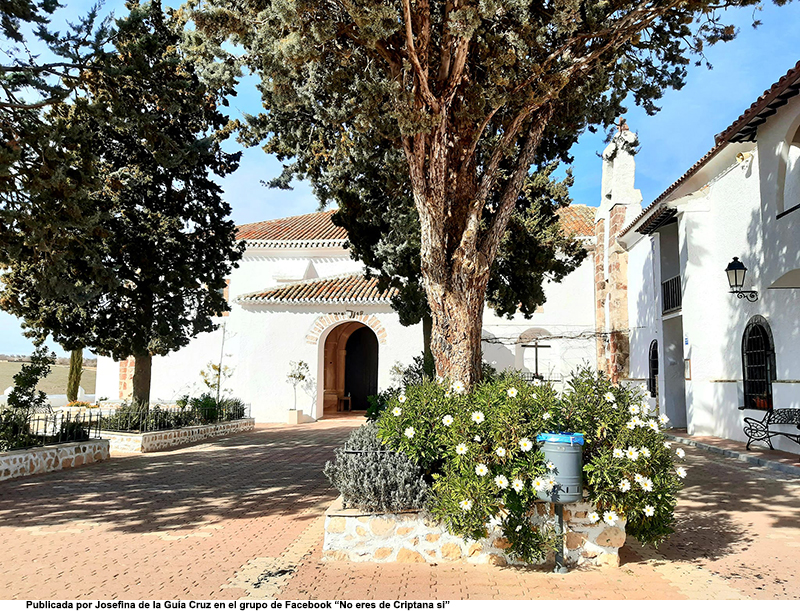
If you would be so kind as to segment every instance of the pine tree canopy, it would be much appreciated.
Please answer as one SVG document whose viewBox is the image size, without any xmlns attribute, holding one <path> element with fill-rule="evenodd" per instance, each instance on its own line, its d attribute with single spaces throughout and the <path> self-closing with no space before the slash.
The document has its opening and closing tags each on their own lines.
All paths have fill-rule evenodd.
<svg viewBox="0 0 800 611">
<path fill-rule="evenodd" d="M 569 149 L 583 129 L 609 125 L 624 111 L 623 100 L 629 95 L 651 113 L 665 88 L 682 86 L 691 57 L 702 59 L 703 46 L 734 38 L 736 29 L 725 22 L 725 9 L 758 5 L 758 0 L 583 1 L 579 0 L 355 0 L 190 0 L 188 5 L 198 32 L 191 51 L 206 62 L 206 79 L 235 79 L 240 65 L 259 76 L 264 112 L 241 125 L 243 141 L 261 146 L 285 162 L 285 172 L 273 183 L 287 185 L 293 177 L 308 178 L 323 202 L 335 197 L 363 179 L 369 183 L 373 165 L 405 167 L 408 183 L 388 179 L 382 206 L 405 206 L 403 198 L 393 199 L 392 186 L 413 199 L 419 222 L 420 274 L 433 321 L 431 345 L 439 374 L 470 386 L 480 376 L 481 318 L 493 268 L 498 279 L 510 266 L 496 263 L 510 223 L 529 184 L 531 167 L 546 168 L 554 160 L 569 160 Z M 508 292 L 498 288 L 493 299 L 502 305 Z"/>
<path fill-rule="evenodd" d="M 150 355 L 162 355 L 186 345 L 197 334 L 214 329 L 212 317 L 228 309 L 222 294 L 230 270 L 241 256 L 230 211 L 211 175 L 224 176 L 237 169 L 239 154 L 226 154 L 219 143 L 228 120 L 219 108 L 222 94 L 205 86 L 180 48 L 184 23 L 178 15 L 165 16 L 158 1 L 146 4 L 129 2 L 130 15 L 117 21 L 113 49 L 95 59 L 91 69 L 83 71 L 74 99 L 55 104 L 40 117 L 51 135 L 34 146 L 23 147 L 13 186 L 0 211 L 0 262 L 5 268 L 0 307 L 23 318 L 33 333 L 49 333 L 66 349 L 84 346 L 121 360 L 133 354 L 149 370 Z M 39 181 L 36 175 L 52 176 L 52 180 Z"/>
</svg>

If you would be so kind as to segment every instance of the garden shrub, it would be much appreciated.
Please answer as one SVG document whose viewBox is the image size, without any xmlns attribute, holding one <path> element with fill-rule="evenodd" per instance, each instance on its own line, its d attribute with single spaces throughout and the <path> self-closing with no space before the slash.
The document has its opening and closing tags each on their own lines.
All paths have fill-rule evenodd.
<svg viewBox="0 0 800 611">
<path fill-rule="evenodd" d="M 335 450 L 335 461 L 326 463 L 324 472 L 333 486 L 341 493 L 345 504 L 353 506 L 363 511 L 395 512 L 422 508 L 427 500 L 428 488 L 421 470 L 414 462 L 401 453 L 388 451 L 377 436 L 377 426 L 373 423 L 367 423 L 352 433 L 343 447 Z"/>
<path fill-rule="evenodd" d="M 38 438 L 31 433 L 30 428 L 30 422 L 26 412 L 18 409 L 0 406 L 0 452 L 10 451 L 18 448 L 36 445 Z"/>
<path fill-rule="evenodd" d="M 460 383 L 425 381 L 388 400 L 388 408 L 378 420 L 379 435 L 389 448 L 404 453 L 421 467 L 432 484 L 427 508 L 454 533 L 472 539 L 486 537 L 488 528 L 499 527 L 511 545 L 509 553 L 526 561 L 540 560 L 553 545 L 552 533 L 531 529 L 529 515 L 539 490 L 548 490 L 557 474 L 550 473 L 536 442 L 537 435 L 544 432 L 579 432 L 585 435 L 584 458 L 584 487 L 598 511 L 590 517 L 613 525 L 621 516 L 628 520 L 627 530 L 643 542 L 656 544 L 672 532 L 675 498 L 684 470 L 674 468 L 674 455 L 660 430 L 663 424 L 650 411 L 640 389 L 612 385 L 607 378 L 587 369 L 576 372 L 561 397 L 548 383 L 526 383 L 518 374 L 504 373 L 484 381 L 467 394 Z"/>
</svg>

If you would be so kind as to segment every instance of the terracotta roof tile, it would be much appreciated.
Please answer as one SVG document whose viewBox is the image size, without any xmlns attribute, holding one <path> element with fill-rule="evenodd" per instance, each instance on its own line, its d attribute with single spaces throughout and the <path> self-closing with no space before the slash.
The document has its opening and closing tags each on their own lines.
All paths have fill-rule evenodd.
<svg viewBox="0 0 800 611">
<path fill-rule="evenodd" d="M 596 208 L 584 205 L 571 205 L 567 207 L 560 208 L 557 212 L 562 227 L 565 233 L 585 237 L 590 236 L 594 236 L 594 225 Z"/>
<path fill-rule="evenodd" d="M 240 296 L 235 300 L 240 303 L 269 303 L 300 304 L 323 303 L 352 303 L 365 304 L 390 303 L 390 299 L 398 292 L 393 288 L 383 291 L 378 290 L 377 278 L 367 278 L 360 274 L 349 274 L 341 276 L 303 281 Z"/>
<path fill-rule="evenodd" d="M 333 224 L 331 220 L 331 215 L 337 211 L 334 209 L 308 214 L 241 225 L 237 227 L 236 240 L 261 241 L 311 241 L 334 240 L 345 240 L 347 236 L 346 230 Z"/>
<path fill-rule="evenodd" d="M 708 152 L 662 193 L 619 234 L 623 235 L 632 229 L 641 219 L 649 214 L 684 182 L 698 171 L 711 159 L 730 142 L 754 140 L 758 126 L 765 121 L 767 116 L 775 113 L 775 108 L 784 105 L 788 99 L 800 92 L 800 60 L 789 71 L 768 89 L 726 129 L 715 137 L 715 144 Z"/>
</svg>

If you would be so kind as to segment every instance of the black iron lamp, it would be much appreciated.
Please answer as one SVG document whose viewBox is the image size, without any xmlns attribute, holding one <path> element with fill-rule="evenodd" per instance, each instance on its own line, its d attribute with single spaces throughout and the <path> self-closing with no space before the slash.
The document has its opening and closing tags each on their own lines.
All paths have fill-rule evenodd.
<svg viewBox="0 0 800 611">
<path fill-rule="evenodd" d="M 733 259 L 725 269 L 732 294 L 736 294 L 739 299 L 746 299 L 752 303 L 758 300 L 758 291 L 748 291 L 742 290 L 747 269 L 743 263 L 737 257 L 733 257 Z"/>
</svg>

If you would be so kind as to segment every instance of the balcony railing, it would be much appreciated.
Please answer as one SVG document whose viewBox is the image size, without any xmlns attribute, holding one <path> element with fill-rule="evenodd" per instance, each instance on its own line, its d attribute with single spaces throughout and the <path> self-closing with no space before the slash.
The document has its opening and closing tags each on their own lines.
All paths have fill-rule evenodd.
<svg viewBox="0 0 800 611">
<path fill-rule="evenodd" d="M 682 303 L 681 278 L 679 275 L 662 282 L 662 302 L 663 308 L 662 310 L 664 314 L 672 312 L 681 309 Z"/>
</svg>

